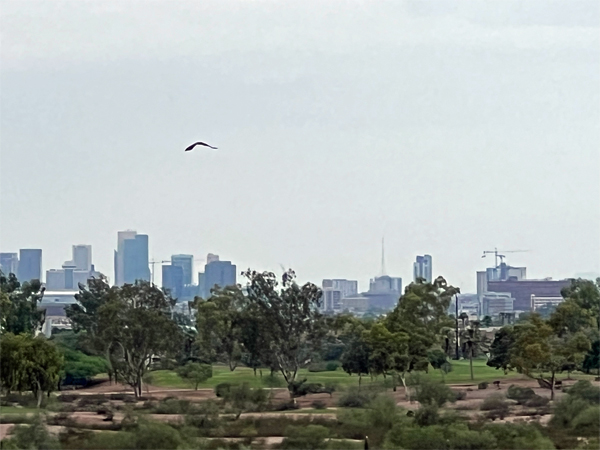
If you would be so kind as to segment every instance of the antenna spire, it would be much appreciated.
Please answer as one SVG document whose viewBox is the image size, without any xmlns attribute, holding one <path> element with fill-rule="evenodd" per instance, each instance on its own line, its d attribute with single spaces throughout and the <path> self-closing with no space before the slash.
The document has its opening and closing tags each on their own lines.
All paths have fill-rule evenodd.
<svg viewBox="0 0 600 450">
<path fill-rule="evenodd" d="M 381 276 L 385 276 L 386 275 L 385 260 L 385 252 L 384 241 L 384 237 L 382 237 L 382 244 L 381 263 Z"/>
</svg>

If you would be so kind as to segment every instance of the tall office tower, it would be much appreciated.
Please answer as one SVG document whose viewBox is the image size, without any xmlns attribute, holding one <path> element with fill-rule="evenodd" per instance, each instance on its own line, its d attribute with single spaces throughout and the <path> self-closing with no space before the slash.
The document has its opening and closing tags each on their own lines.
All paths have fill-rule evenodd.
<svg viewBox="0 0 600 450">
<path fill-rule="evenodd" d="M 118 247 L 115 253 L 114 261 L 115 265 L 115 285 L 122 285 L 126 283 L 132 284 L 137 280 L 143 280 L 150 281 L 150 274 L 148 254 L 148 235 L 138 235 L 136 231 L 123 231 L 118 233 Z"/>
<path fill-rule="evenodd" d="M 76 270 L 81 271 L 91 271 L 92 259 L 92 250 L 91 245 L 73 245 L 72 250 L 72 261 L 76 267 Z"/>
<path fill-rule="evenodd" d="M 236 266 L 229 261 L 218 261 L 213 260 L 213 261 L 205 265 L 204 278 L 204 292 L 203 298 L 207 298 L 210 297 L 210 290 L 217 286 L 222 288 L 224 287 L 236 285 Z"/>
<path fill-rule="evenodd" d="M 171 255 L 171 265 L 181 267 L 183 271 L 183 285 L 192 285 L 193 261 L 193 255 L 178 254 L 180 255 Z"/>
<path fill-rule="evenodd" d="M 21 282 L 29 281 L 34 279 L 41 280 L 42 268 L 42 249 L 20 249 L 18 271 L 18 277 Z"/>
<path fill-rule="evenodd" d="M 219 261 L 219 255 L 214 254 L 210 253 L 207 255 L 206 264 L 210 264 L 210 263 L 215 261 Z"/>
<path fill-rule="evenodd" d="M 415 282 L 418 278 L 422 278 L 426 280 L 426 282 L 431 283 L 432 281 L 432 256 L 428 255 L 419 256 L 416 257 L 416 261 L 413 265 L 413 278 Z"/>
<path fill-rule="evenodd" d="M 184 272 L 182 267 L 177 265 L 162 265 L 162 285 L 163 289 L 169 290 L 172 296 L 172 297 L 180 299 L 183 295 L 184 285 Z"/>
<path fill-rule="evenodd" d="M 18 274 L 18 267 L 19 259 L 17 253 L 0 253 L 0 268 L 5 275 L 12 273 L 16 275 Z"/>
<path fill-rule="evenodd" d="M 63 290 L 65 289 L 65 269 L 51 269 L 46 271 L 45 283 L 46 289 L 50 291 Z"/>
</svg>

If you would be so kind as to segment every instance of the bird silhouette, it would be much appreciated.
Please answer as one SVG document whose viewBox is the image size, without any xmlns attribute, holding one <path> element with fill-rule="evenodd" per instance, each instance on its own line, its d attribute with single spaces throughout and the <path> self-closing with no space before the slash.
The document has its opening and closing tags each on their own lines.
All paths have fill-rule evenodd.
<svg viewBox="0 0 600 450">
<path fill-rule="evenodd" d="M 212 149 L 217 149 L 217 148 L 203 142 L 196 142 L 194 143 L 185 149 L 186 152 L 191 150 L 198 145 L 208 147 Z"/>
</svg>

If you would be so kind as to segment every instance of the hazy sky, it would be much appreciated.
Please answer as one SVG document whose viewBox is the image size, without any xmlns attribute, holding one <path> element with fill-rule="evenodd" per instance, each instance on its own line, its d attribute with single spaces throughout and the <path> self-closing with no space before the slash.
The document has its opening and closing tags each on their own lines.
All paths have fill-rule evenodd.
<svg viewBox="0 0 600 450">
<path fill-rule="evenodd" d="M 117 230 L 133 229 L 150 235 L 150 257 L 166 260 L 172 253 L 192 253 L 200 258 L 212 251 L 244 268 L 279 270 L 279 263 L 294 267 L 302 281 L 334 277 L 357 279 L 362 290 L 380 270 L 381 237 L 385 233 L 387 273 L 410 280 L 415 254 L 431 253 L 435 271 L 468 292 L 475 288 L 475 272 L 492 262 L 481 259 L 483 249 L 530 249 L 507 258 L 512 265 L 527 265 L 529 277 L 567 277 L 579 272 L 600 272 L 600 8 L 597 0 L 533 1 L 188 1 L 1 1 L 1 252 L 27 247 L 43 248 L 44 269 L 57 268 L 70 257 L 71 244 L 92 244 L 95 266 L 114 279 L 112 262 Z M 184 153 L 183 149 L 197 139 L 220 147 Z"/>
</svg>

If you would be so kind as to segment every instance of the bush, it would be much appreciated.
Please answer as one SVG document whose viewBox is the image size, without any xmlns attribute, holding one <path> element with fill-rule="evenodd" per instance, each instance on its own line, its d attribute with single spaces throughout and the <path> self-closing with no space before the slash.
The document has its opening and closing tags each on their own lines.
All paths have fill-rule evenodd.
<svg viewBox="0 0 600 450">
<path fill-rule="evenodd" d="M 305 450 L 314 450 L 323 449 L 325 446 L 325 441 L 329 436 L 329 429 L 320 425 L 309 425 L 305 427 L 289 426 L 286 430 L 286 437 L 283 441 L 280 447 L 282 449 Z"/>
<path fill-rule="evenodd" d="M 346 392 L 339 398 L 338 402 L 338 406 L 343 407 L 354 408 L 358 408 L 365 407 L 373 398 L 373 396 L 364 391 L 360 392 L 356 389 L 352 388 Z"/>
<path fill-rule="evenodd" d="M 326 364 L 326 370 L 329 371 L 335 371 L 339 368 L 339 364 L 336 362 L 330 362 Z"/>
<path fill-rule="evenodd" d="M 590 381 L 584 380 L 580 380 L 571 387 L 566 391 L 568 395 L 577 398 L 581 399 L 591 404 L 600 404 L 600 388 L 592 385 Z"/>
<path fill-rule="evenodd" d="M 482 382 L 478 384 L 478 388 L 479 390 L 483 390 L 488 388 L 489 384 L 488 382 Z"/>
<path fill-rule="evenodd" d="M 580 412 L 586 409 L 590 406 L 588 402 L 579 398 L 568 396 L 560 400 L 554 407 L 554 413 L 549 423 L 551 428 L 570 428 L 573 420 Z"/>
<path fill-rule="evenodd" d="M 600 433 L 600 407 L 596 406 L 590 406 L 582 411 L 573 419 L 572 424 L 573 429 L 579 433 L 597 437 Z"/>
<path fill-rule="evenodd" d="M 154 414 L 185 414 L 189 412 L 191 404 L 189 400 L 181 400 L 173 398 L 166 398 L 157 405 L 154 410 Z"/>
<path fill-rule="evenodd" d="M 456 399 L 456 395 L 447 385 L 437 382 L 431 381 L 427 379 L 421 378 L 416 386 L 416 400 L 423 405 L 430 404 L 434 404 L 440 407 L 444 405 L 447 402 L 454 402 Z"/>
<path fill-rule="evenodd" d="M 425 404 L 416 411 L 415 416 L 415 423 L 422 427 L 437 425 L 439 421 L 439 409 L 437 404 Z"/>
<path fill-rule="evenodd" d="M 467 397 L 467 392 L 465 391 L 460 391 L 456 392 L 456 400 L 459 401 L 465 400 Z"/>
<path fill-rule="evenodd" d="M 275 374 L 269 374 L 269 375 L 262 377 L 262 384 L 267 387 L 272 388 L 282 387 L 286 386 L 285 380 L 281 377 Z"/>
<path fill-rule="evenodd" d="M 533 389 L 525 387 L 521 387 L 514 385 L 510 385 L 507 391 L 507 398 L 517 401 L 518 404 L 523 404 L 527 401 L 537 396 Z"/>
<path fill-rule="evenodd" d="M 288 402 L 280 403 L 275 405 L 272 409 L 274 410 L 272 411 L 280 411 L 295 410 L 300 409 L 300 407 L 296 402 L 290 401 Z"/>
<path fill-rule="evenodd" d="M 185 416 L 185 424 L 203 430 L 215 428 L 220 424 L 219 406 L 214 400 L 208 400 L 194 406 L 193 411 Z"/>
<path fill-rule="evenodd" d="M 509 413 L 509 406 L 503 396 L 499 395 L 493 395 L 484 399 L 484 400 L 480 408 L 483 411 L 488 411 L 487 417 L 493 419 L 499 418 L 502 419 Z"/>
<path fill-rule="evenodd" d="M 237 386 L 237 385 L 229 383 L 221 383 L 217 385 L 216 385 L 214 389 L 215 395 L 220 398 L 225 397 L 230 391 L 232 387 Z"/>
<path fill-rule="evenodd" d="M 42 418 L 38 413 L 34 418 L 30 425 L 18 425 L 13 431 L 12 437 L 10 439 L 2 441 L 2 448 L 27 449 L 60 449 L 60 444 L 57 439 L 51 436 L 43 422 Z"/>
<path fill-rule="evenodd" d="M 550 402 L 549 398 L 543 396 L 535 395 L 535 396 L 525 401 L 524 406 L 536 408 L 540 408 L 546 406 Z"/>
<path fill-rule="evenodd" d="M 553 449 L 554 446 L 551 440 L 543 436 L 538 428 L 529 424 L 524 424 L 507 423 L 503 424 L 487 424 L 483 430 L 492 434 L 498 442 L 498 448 L 503 449 L 523 449 L 540 450 Z"/>
<path fill-rule="evenodd" d="M 2 414 L 0 417 L 0 424 L 29 424 L 34 421 L 34 417 L 30 416 L 26 414 Z"/>
<path fill-rule="evenodd" d="M 183 444 L 182 440 L 177 430 L 166 424 L 155 422 L 151 422 L 140 421 L 138 428 L 134 430 L 135 449 L 176 449 Z"/>
<path fill-rule="evenodd" d="M 327 407 L 325 403 L 323 401 L 319 400 L 316 400 L 312 402 L 311 406 L 315 409 L 322 410 L 327 409 Z"/>
<path fill-rule="evenodd" d="M 324 372 L 328 370 L 327 367 L 326 363 L 322 362 L 316 362 L 318 363 L 313 363 L 308 366 L 308 371 L 311 372 Z"/>
</svg>

